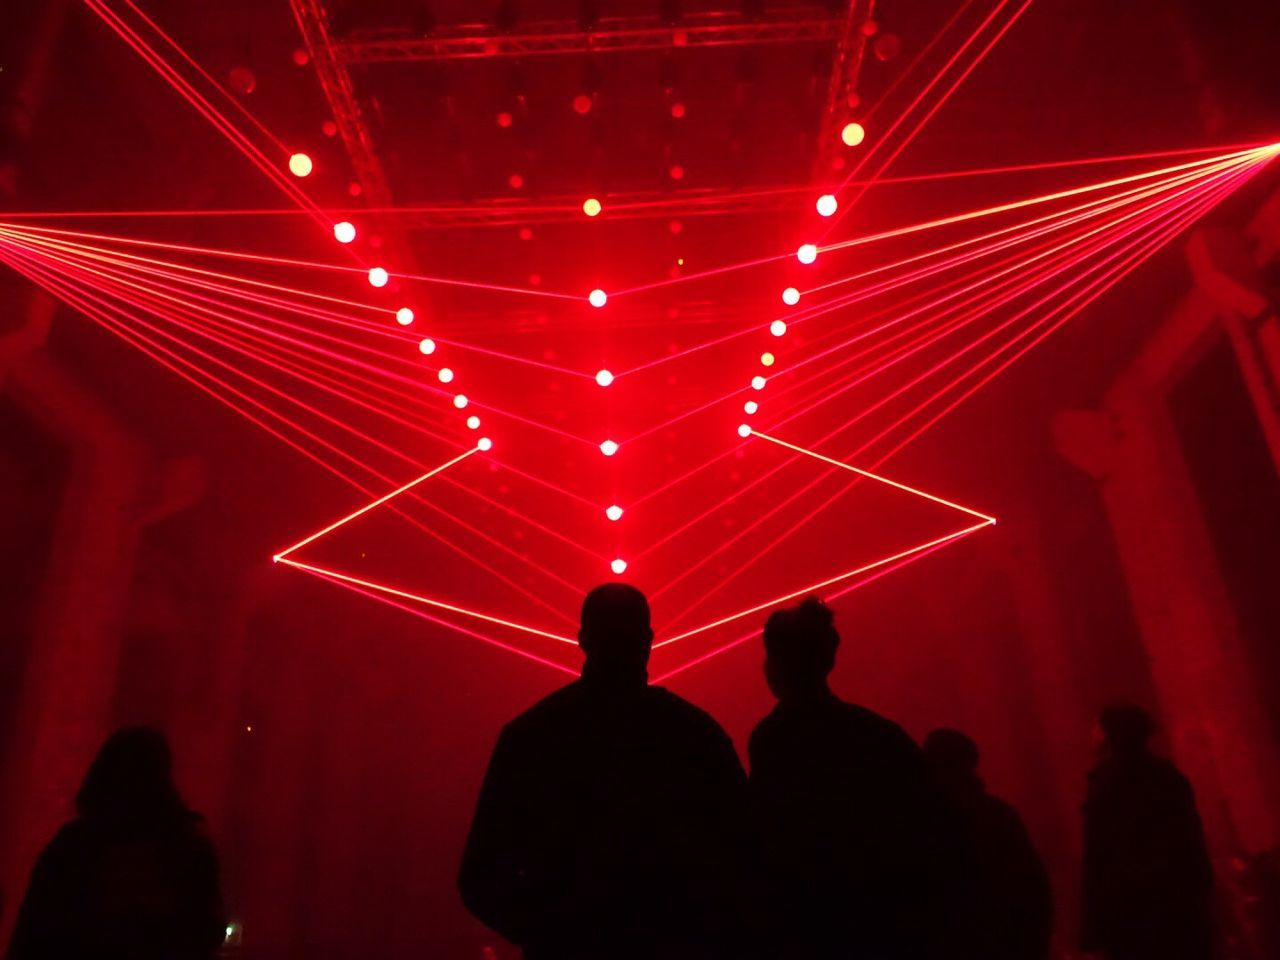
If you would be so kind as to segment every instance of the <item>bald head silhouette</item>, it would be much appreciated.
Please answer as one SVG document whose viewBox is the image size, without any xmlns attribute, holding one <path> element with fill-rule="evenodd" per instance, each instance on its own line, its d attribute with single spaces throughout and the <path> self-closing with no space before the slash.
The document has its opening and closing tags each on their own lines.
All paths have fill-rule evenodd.
<svg viewBox="0 0 1280 960">
<path fill-rule="evenodd" d="M 578 640 L 586 658 L 583 674 L 620 679 L 647 679 L 646 671 L 653 638 L 648 601 L 643 593 L 633 586 L 618 581 L 595 586 L 585 597 L 582 607 Z"/>
</svg>

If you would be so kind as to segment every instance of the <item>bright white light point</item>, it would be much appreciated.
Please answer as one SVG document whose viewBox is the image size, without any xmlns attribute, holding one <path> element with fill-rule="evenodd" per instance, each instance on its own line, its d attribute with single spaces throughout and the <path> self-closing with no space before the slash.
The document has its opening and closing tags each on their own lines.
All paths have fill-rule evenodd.
<svg viewBox="0 0 1280 960">
<path fill-rule="evenodd" d="M 611 521 L 617 521 L 623 516 L 623 509 L 617 505 L 612 505 L 605 509 L 606 517 Z"/>
<path fill-rule="evenodd" d="M 760 360 L 761 364 L 766 367 L 772 366 L 775 362 L 775 357 L 771 352 L 766 352 L 761 355 Z"/>
<path fill-rule="evenodd" d="M 818 253 L 818 249 L 816 245 L 811 243 L 807 243 L 800 246 L 797 251 L 797 258 L 801 264 L 812 264 L 816 259 Z"/>
<path fill-rule="evenodd" d="M 589 303 L 594 307 L 599 308 L 604 306 L 607 301 L 607 293 L 603 290 L 598 288 L 592 290 L 588 297 Z"/>
<path fill-rule="evenodd" d="M 615 441 L 610 440 L 606 440 L 599 445 L 599 448 L 603 455 L 608 456 L 614 456 L 620 447 Z"/>
<path fill-rule="evenodd" d="M 424 355 L 429 355 L 435 352 L 436 346 L 433 340 L 425 338 L 419 342 L 418 349 Z"/>
<path fill-rule="evenodd" d="M 609 370 L 601 369 L 595 376 L 595 380 L 598 385 L 602 387 L 608 387 L 614 380 L 614 376 Z"/>
<path fill-rule="evenodd" d="M 333 230 L 335 238 L 338 242 L 345 244 L 353 242 L 356 236 L 356 229 L 354 225 L 346 220 L 335 224 Z"/>
<path fill-rule="evenodd" d="M 464 409 L 468 404 L 469 400 L 465 395 L 459 394 L 454 396 L 453 401 L 453 405 L 458 409 Z"/>
<path fill-rule="evenodd" d="M 600 201 L 594 197 L 586 199 L 582 205 L 583 212 L 589 217 L 595 217 L 602 211 L 602 205 Z"/>
<path fill-rule="evenodd" d="M 824 217 L 830 217 L 835 213 L 838 207 L 838 203 L 836 197 L 831 194 L 824 194 L 817 199 L 816 206 L 817 212 Z"/>
<path fill-rule="evenodd" d="M 288 166 L 291 173 L 297 177 L 305 177 L 312 173 L 314 167 L 312 159 L 306 154 L 299 152 L 291 155 L 288 162 Z"/>
<path fill-rule="evenodd" d="M 620 575 L 626 571 L 627 567 L 626 561 L 620 558 L 617 558 L 610 562 L 610 568 L 614 574 Z"/>
<path fill-rule="evenodd" d="M 414 311 L 408 307 L 402 307 L 397 310 L 396 315 L 397 323 L 403 326 L 407 326 L 413 323 L 415 316 Z"/>
<path fill-rule="evenodd" d="M 479 428 L 481 422 L 479 416 L 472 415 L 467 418 L 466 422 L 466 426 L 470 429 L 474 430 Z"/>
<path fill-rule="evenodd" d="M 369 283 L 373 286 L 379 288 L 383 287 L 389 282 L 389 274 L 383 267 L 374 267 L 369 270 L 368 275 Z"/>
<path fill-rule="evenodd" d="M 773 321 L 770 325 L 770 333 L 776 337 L 780 337 L 785 334 L 787 327 L 785 321 L 779 319 Z"/>
<path fill-rule="evenodd" d="M 850 122 L 844 126 L 841 132 L 841 140 L 848 146 L 856 146 L 863 142 L 865 135 L 865 129 L 860 123 L 854 122 Z"/>
<path fill-rule="evenodd" d="M 483 452 L 486 452 L 492 449 L 493 443 L 491 439 L 487 437 L 481 437 L 477 442 L 477 449 Z"/>
<path fill-rule="evenodd" d="M 758 411 L 759 407 L 757 402 L 753 400 L 749 400 L 744 403 L 744 412 L 749 415 L 753 415 Z"/>
<path fill-rule="evenodd" d="M 797 288 L 789 287 L 782 292 L 782 299 L 785 304 L 789 305 L 793 305 L 797 304 L 800 298 L 800 294 Z"/>
<path fill-rule="evenodd" d="M 751 387 L 756 390 L 763 390 L 766 384 L 766 379 L 762 376 L 757 375 L 751 379 Z"/>
<path fill-rule="evenodd" d="M 746 424 L 742 424 L 736 429 L 740 437 L 745 438 L 749 437 L 752 432 L 752 428 Z"/>
<path fill-rule="evenodd" d="M 443 383 L 450 383 L 454 378 L 454 372 L 449 368 L 445 367 L 440 369 L 438 373 L 438 379 Z"/>
</svg>

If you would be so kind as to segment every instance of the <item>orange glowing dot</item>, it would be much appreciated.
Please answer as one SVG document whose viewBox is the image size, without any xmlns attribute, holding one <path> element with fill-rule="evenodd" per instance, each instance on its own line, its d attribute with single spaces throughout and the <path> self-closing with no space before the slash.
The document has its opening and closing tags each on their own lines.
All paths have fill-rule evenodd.
<svg viewBox="0 0 1280 960">
<path fill-rule="evenodd" d="M 368 280 L 371 285 L 377 288 L 385 287 L 389 280 L 389 274 L 383 267 L 374 267 L 369 270 L 368 275 Z"/>
<path fill-rule="evenodd" d="M 800 298 L 800 294 L 797 288 L 793 287 L 787 287 L 782 293 L 782 299 L 784 303 L 790 306 L 798 303 Z"/>
<path fill-rule="evenodd" d="M 396 319 L 397 323 L 403 326 L 407 326 L 413 323 L 415 318 L 414 311 L 408 307 L 401 307 L 396 312 Z"/>
<path fill-rule="evenodd" d="M 766 352 L 761 355 L 760 360 L 761 364 L 766 367 L 772 366 L 775 362 L 775 356 L 770 352 Z"/>
<path fill-rule="evenodd" d="M 312 159 L 305 153 L 298 152 L 291 155 L 288 162 L 288 166 L 291 173 L 297 177 L 302 178 L 311 174 L 314 168 Z"/>
<path fill-rule="evenodd" d="M 615 504 L 608 507 L 605 511 L 606 517 L 611 521 L 615 521 L 615 522 L 621 518 L 623 514 L 623 509 L 619 506 Z"/>
<path fill-rule="evenodd" d="M 333 230 L 335 238 L 338 242 L 345 244 L 353 242 L 356 237 L 357 233 L 355 226 L 346 220 L 335 224 Z"/>
<path fill-rule="evenodd" d="M 584 214 L 589 217 L 595 217 L 601 213 L 602 209 L 602 205 L 599 199 L 592 197 L 583 201 L 582 208 Z"/>
<path fill-rule="evenodd" d="M 836 198 L 833 194 L 824 194 L 818 198 L 815 205 L 818 213 L 824 217 L 830 217 L 838 210 L 838 202 Z"/>
<path fill-rule="evenodd" d="M 856 122 L 850 122 L 844 126 L 841 132 L 841 138 L 845 145 L 852 147 L 859 145 L 865 138 L 865 130 L 861 124 Z"/>
</svg>

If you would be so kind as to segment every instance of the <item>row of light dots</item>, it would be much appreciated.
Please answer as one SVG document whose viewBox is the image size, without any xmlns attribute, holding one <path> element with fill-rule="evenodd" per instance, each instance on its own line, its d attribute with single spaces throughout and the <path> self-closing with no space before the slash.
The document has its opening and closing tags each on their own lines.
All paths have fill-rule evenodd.
<svg viewBox="0 0 1280 960">
<path fill-rule="evenodd" d="M 357 228 L 349 221 L 341 221 L 333 225 L 334 238 L 341 244 L 351 244 L 357 237 Z M 370 285 L 376 288 L 384 288 L 390 280 L 390 273 L 380 265 L 368 269 L 367 278 Z M 412 308 L 405 306 L 395 310 L 395 320 L 400 326 L 407 327 L 415 322 L 415 314 Z M 433 355 L 437 349 L 435 341 L 429 338 L 422 338 L 418 343 L 418 351 L 425 356 Z M 450 367 L 441 367 L 437 372 L 437 379 L 443 384 L 451 384 L 455 378 L 455 372 Z M 452 404 L 459 411 L 466 409 L 470 402 L 466 394 L 458 393 L 452 396 Z M 477 430 L 482 426 L 479 416 L 472 414 L 467 417 L 465 422 L 468 429 Z M 481 451 L 486 452 L 492 449 L 492 439 L 481 436 L 475 446 Z M 295 153 L 294 157 L 305 156 Z"/>
<path fill-rule="evenodd" d="M 311 159 L 306 153 L 294 153 L 289 159 L 289 169 L 295 176 L 306 177 L 315 169 Z M 357 230 L 350 221 L 340 221 L 333 226 L 334 238 L 343 245 L 356 240 Z M 823 217 L 833 216 L 838 211 L 838 202 L 834 194 L 822 194 L 815 203 L 816 212 Z M 862 142 L 865 132 L 859 123 L 849 123 L 842 129 L 841 138 L 846 145 L 855 146 Z M 368 271 L 368 281 L 375 288 L 386 287 L 391 276 L 385 268 L 376 265 Z M 807 242 L 798 248 L 796 255 L 799 262 L 806 265 L 816 262 L 818 247 Z M 582 204 L 583 213 L 591 219 L 603 213 L 603 205 L 598 198 L 588 197 Z M 608 300 L 607 292 L 597 287 L 588 294 L 588 304 L 597 309 L 605 306 Z M 403 326 L 410 326 L 416 317 L 410 307 L 401 307 L 395 312 L 396 321 Z M 787 287 L 782 293 L 783 303 L 792 307 L 799 302 L 800 294 L 796 287 Z M 616 456 L 620 445 L 612 439 L 605 439 L 598 447 L 605 457 Z M 609 387 L 616 377 L 606 369 L 601 369 L 594 377 L 600 387 Z M 624 510 L 614 503 L 605 509 L 605 517 L 612 522 L 620 521 Z M 785 321 L 776 318 L 769 326 L 770 333 L 777 338 L 783 336 L 787 328 Z M 423 338 L 419 343 L 419 351 L 424 355 L 434 354 L 437 345 L 429 338 Z M 627 562 L 620 557 L 610 561 L 611 572 L 620 576 L 627 568 Z M 436 373 L 441 383 L 451 383 L 455 376 L 451 368 L 443 367 Z M 768 382 L 765 376 L 758 374 L 752 377 L 750 384 L 753 390 L 762 391 Z M 468 406 L 470 400 L 459 392 L 452 397 L 455 408 L 462 410 Z M 767 351 L 760 356 L 760 364 L 768 369 L 776 362 L 775 354 Z M 759 402 L 750 398 L 744 404 L 744 411 L 749 417 L 758 412 Z M 476 447 L 483 452 L 492 449 L 492 439 L 481 436 Z M 467 428 L 475 430 L 480 427 L 480 417 L 471 414 L 466 421 Z M 738 427 L 738 434 L 745 439 L 751 435 L 753 429 L 747 422 Z"/>
</svg>

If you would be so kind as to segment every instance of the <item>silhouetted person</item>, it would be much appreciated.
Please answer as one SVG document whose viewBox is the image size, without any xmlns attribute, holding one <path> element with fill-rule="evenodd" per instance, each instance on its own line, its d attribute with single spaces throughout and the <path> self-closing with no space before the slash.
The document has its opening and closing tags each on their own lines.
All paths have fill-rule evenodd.
<svg viewBox="0 0 1280 960">
<path fill-rule="evenodd" d="M 1110 960 L 1207 960 L 1212 954 L 1212 870 L 1191 785 L 1172 763 L 1150 752 L 1148 743 L 1154 727 L 1148 714 L 1134 705 L 1113 705 L 1103 710 L 1098 721 L 1102 733 L 1101 758 L 1089 775 L 1084 817 L 1082 948 L 1101 952 Z"/>
<path fill-rule="evenodd" d="M 9 960 L 69 960 L 73 958 L 124 960 L 202 960 L 213 957 L 225 934 L 215 851 L 201 828 L 201 818 L 185 806 L 172 780 L 170 750 L 162 733 L 147 727 L 119 730 L 108 739 L 89 768 L 76 798 L 78 816 L 60 829 L 36 863 L 7 954 Z"/>
<path fill-rule="evenodd" d="M 764 633 L 766 679 L 779 703 L 756 727 L 750 741 L 751 785 L 758 830 L 772 952 L 781 957 L 830 957 L 882 960 L 935 956 L 933 946 L 942 939 L 940 891 L 942 878 L 938 837 L 940 814 L 918 746 L 898 725 L 863 707 L 842 701 L 827 686 L 840 640 L 830 609 L 814 598 L 770 615 Z"/>
<path fill-rule="evenodd" d="M 932 731 L 923 742 L 924 756 L 951 818 L 953 836 L 960 846 L 956 854 L 964 872 L 950 895 L 952 948 L 947 952 L 957 960 L 1043 960 L 1049 953 L 1052 916 L 1052 896 L 1046 871 L 1015 808 L 988 793 L 978 773 L 979 750 L 973 740 L 959 731 L 943 728 Z"/>
<path fill-rule="evenodd" d="M 647 665 L 652 639 L 647 600 L 637 589 L 619 582 L 592 589 L 583 602 L 579 640 L 585 659 L 581 677 L 540 702 L 502 729 L 487 771 L 462 862 L 459 885 L 465 904 L 482 922 L 522 947 L 528 960 L 728 957 L 734 955 L 745 833 L 745 775 L 729 738 L 707 714 L 666 690 L 648 684 Z"/>
</svg>

